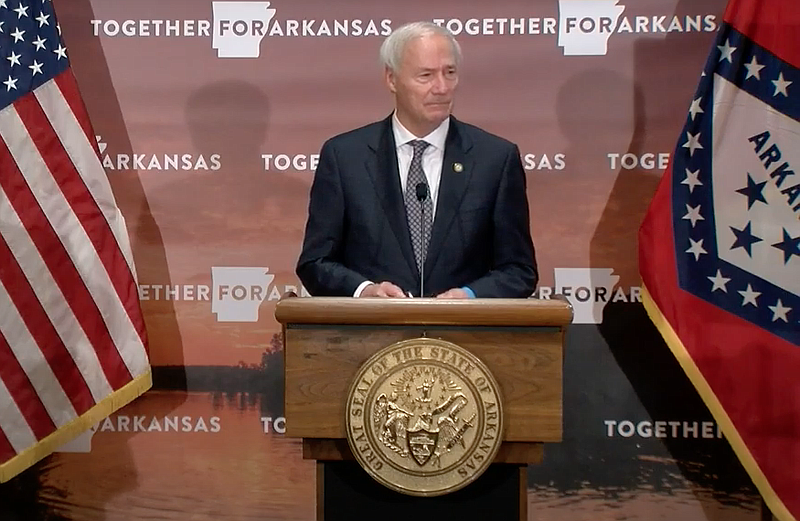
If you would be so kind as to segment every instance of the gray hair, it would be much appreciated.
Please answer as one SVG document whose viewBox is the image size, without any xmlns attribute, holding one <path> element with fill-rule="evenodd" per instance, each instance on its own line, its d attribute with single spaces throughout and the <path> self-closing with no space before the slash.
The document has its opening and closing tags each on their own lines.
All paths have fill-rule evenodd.
<svg viewBox="0 0 800 521">
<path fill-rule="evenodd" d="M 438 35 L 447 38 L 451 45 L 456 64 L 460 65 L 462 58 L 460 46 L 450 31 L 443 27 L 430 22 L 421 21 L 406 24 L 391 33 L 383 42 L 380 49 L 380 61 L 383 66 L 394 72 L 397 71 L 401 63 L 407 44 L 414 39 L 425 36 L 434 35 Z"/>
</svg>

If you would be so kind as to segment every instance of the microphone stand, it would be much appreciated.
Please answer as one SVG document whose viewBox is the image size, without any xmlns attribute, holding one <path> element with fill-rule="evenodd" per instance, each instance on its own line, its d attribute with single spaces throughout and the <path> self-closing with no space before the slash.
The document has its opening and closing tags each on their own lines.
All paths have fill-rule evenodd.
<svg viewBox="0 0 800 521">
<path fill-rule="evenodd" d="M 422 233 L 422 246 L 425 251 L 425 255 L 422 259 L 420 265 L 420 289 L 419 294 L 421 299 L 424 295 L 424 266 L 427 254 L 426 248 L 427 242 L 427 229 L 425 217 L 425 207 L 424 203 L 429 194 L 428 186 L 425 182 L 420 182 L 415 186 L 416 196 L 421 205 L 421 215 L 422 219 L 421 223 Z"/>
</svg>

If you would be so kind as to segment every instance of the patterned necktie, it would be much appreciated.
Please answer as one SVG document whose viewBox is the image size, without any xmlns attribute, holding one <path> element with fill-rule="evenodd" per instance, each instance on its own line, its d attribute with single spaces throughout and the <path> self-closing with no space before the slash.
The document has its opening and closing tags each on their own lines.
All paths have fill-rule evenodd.
<svg viewBox="0 0 800 521">
<path fill-rule="evenodd" d="M 420 273 L 425 260 L 428 244 L 430 238 L 433 207 L 427 180 L 422 167 L 422 157 L 425 150 L 430 144 L 422 140 L 414 140 L 409 143 L 413 148 L 413 157 L 409 169 L 404 197 L 406 208 L 408 224 L 417 265 Z M 427 197 L 421 202 L 417 196 L 417 186 L 421 183 L 425 184 Z"/>
</svg>

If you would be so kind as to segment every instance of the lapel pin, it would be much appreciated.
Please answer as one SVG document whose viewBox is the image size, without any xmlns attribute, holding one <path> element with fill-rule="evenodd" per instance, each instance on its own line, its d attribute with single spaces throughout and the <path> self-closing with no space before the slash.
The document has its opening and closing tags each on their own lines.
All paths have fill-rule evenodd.
<svg viewBox="0 0 800 521">
<path fill-rule="evenodd" d="M 453 164 L 453 168 L 454 172 L 459 173 L 463 171 L 463 165 L 460 163 L 457 162 Z"/>
</svg>

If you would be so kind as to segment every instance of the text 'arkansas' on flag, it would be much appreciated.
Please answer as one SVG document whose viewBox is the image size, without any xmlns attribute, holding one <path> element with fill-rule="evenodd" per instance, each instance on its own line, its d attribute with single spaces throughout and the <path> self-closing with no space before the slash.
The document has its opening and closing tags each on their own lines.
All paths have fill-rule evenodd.
<svg viewBox="0 0 800 521">
<path fill-rule="evenodd" d="M 714 416 L 773 514 L 782 521 L 800 521 L 800 312 L 800 69 L 800 3 L 795 0 L 731 0 L 689 110 L 670 167 L 662 180 L 639 232 L 640 264 L 646 309 Z"/>
<path fill-rule="evenodd" d="M 138 300 L 135 269 L 127 232 L 94 144 L 94 135 L 73 75 L 50 0 L 0 0 L 0 247 L 0 482 L 6 481 L 144 392 L 151 384 L 145 328 Z"/>
</svg>

